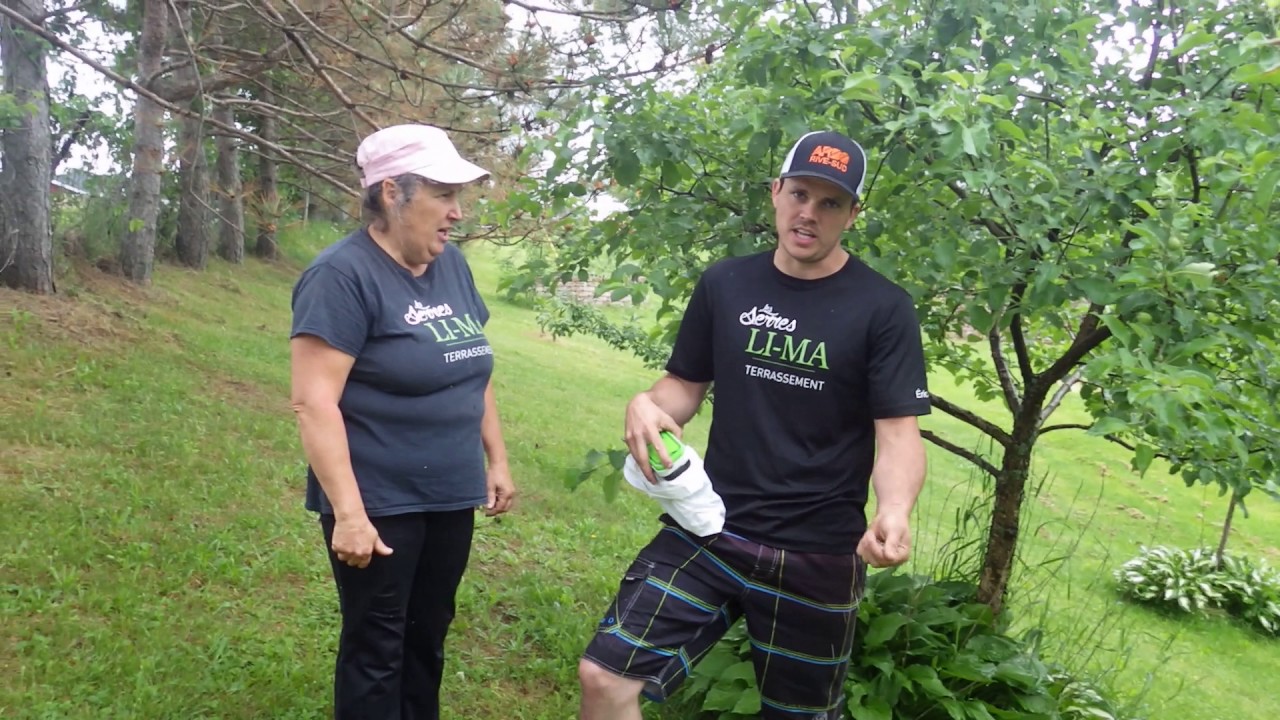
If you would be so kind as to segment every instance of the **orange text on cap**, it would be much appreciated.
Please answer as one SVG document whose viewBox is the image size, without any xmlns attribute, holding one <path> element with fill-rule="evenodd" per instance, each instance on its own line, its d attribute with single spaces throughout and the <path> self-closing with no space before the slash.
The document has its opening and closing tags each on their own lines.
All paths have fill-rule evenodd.
<svg viewBox="0 0 1280 720">
<path fill-rule="evenodd" d="M 826 165 L 834 168 L 842 172 L 847 172 L 850 157 L 848 153 L 835 147 L 820 145 L 814 149 L 809 158 L 809 162 Z"/>
</svg>

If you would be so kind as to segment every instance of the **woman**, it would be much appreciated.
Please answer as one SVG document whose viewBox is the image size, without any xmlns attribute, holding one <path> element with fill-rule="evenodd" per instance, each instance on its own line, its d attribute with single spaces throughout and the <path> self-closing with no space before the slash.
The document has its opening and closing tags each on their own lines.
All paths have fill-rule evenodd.
<svg viewBox="0 0 1280 720">
<path fill-rule="evenodd" d="M 363 206 L 370 223 L 322 252 L 301 276 L 294 290 L 291 341 L 292 402 L 308 464 L 306 508 L 319 513 L 338 592 L 342 623 L 335 675 L 336 718 L 438 719 L 445 636 L 454 612 L 455 593 L 469 557 L 475 509 L 482 504 L 490 517 L 510 510 L 514 494 L 491 381 L 493 355 L 482 329 L 489 316 L 462 252 L 448 242 L 451 229 L 462 216 L 458 197 L 464 185 L 486 178 L 489 173 L 461 158 L 443 130 L 423 125 L 401 125 L 378 131 L 362 141 L 356 156 L 366 190 Z"/>
</svg>

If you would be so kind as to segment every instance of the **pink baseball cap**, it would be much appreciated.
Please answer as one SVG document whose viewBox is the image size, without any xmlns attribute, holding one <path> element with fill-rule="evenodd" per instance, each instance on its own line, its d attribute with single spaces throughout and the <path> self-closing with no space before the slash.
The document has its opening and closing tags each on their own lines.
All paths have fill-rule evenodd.
<svg viewBox="0 0 1280 720">
<path fill-rule="evenodd" d="M 409 173 L 415 174 L 434 182 L 444 184 L 465 184 L 487 177 L 490 173 L 462 158 L 444 131 L 430 125 L 406 124 L 389 127 L 373 133 L 360 143 L 357 153 L 357 164 L 362 173 L 362 185 L 367 188 L 386 179 Z"/>
</svg>

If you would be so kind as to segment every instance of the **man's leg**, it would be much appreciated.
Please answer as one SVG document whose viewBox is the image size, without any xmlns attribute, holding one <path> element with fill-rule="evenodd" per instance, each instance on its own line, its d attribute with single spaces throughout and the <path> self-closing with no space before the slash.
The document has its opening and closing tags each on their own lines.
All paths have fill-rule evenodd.
<svg viewBox="0 0 1280 720">
<path fill-rule="evenodd" d="M 584 658 L 580 661 L 578 674 L 582 693 L 579 720 L 641 720 L 642 716 L 639 701 L 640 695 L 645 685 L 645 681 L 622 677 L 588 659 Z"/>
<path fill-rule="evenodd" d="M 400 717 L 401 689 L 406 612 L 413 578 L 422 546 L 421 520 L 415 514 L 370 518 L 383 541 L 395 551 L 389 556 L 374 556 L 366 569 L 356 568 L 338 560 L 330 548 L 329 555 L 337 587 L 342 618 L 342 627 L 335 666 L 334 697 L 336 720 L 352 720 L 359 718 L 395 719 Z M 322 516 L 321 520 L 327 547 L 331 548 L 334 525 L 333 516 Z"/>
<path fill-rule="evenodd" d="M 834 720 L 842 716 L 843 690 L 856 625 L 857 609 L 865 583 L 865 568 L 856 555 L 834 555 L 799 553 L 761 547 L 760 562 L 744 604 L 757 679 L 762 698 L 762 717 L 766 720 Z"/>
<path fill-rule="evenodd" d="M 445 640 L 450 623 L 454 617 L 456 592 L 468 562 L 475 521 L 475 511 L 470 508 L 451 512 L 423 513 L 424 539 L 408 606 L 402 696 L 402 720 L 438 720 L 440 716 L 439 695 L 445 660 Z"/>
<path fill-rule="evenodd" d="M 714 554 L 715 537 L 704 541 L 675 528 L 665 528 L 641 552 L 624 575 L 617 596 L 603 618 L 579 665 L 579 677 L 582 690 L 580 720 L 640 720 L 639 695 L 662 702 L 682 683 L 692 666 L 709 650 L 739 616 L 738 601 L 743 592 L 743 583 Z"/>
</svg>

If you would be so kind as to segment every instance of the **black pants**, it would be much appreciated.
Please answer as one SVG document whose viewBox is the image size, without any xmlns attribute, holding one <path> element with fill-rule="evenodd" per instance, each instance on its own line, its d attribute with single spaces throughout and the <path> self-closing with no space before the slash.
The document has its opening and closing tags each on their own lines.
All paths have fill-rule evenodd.
<svg viewBox="0 0 1280 720">
<path fill-rule="evenodd" d="M 335 518 L 322 514 L 320 519 L 337 587 L 342 618 L 342 627 L 335 671 L 334 703 L 336 720 L 439 720 L 439 688 L 443 672 L 445 636 L 455 612 L 455 595 L 468 560 L 474 528 L 474 510 L 417 513 L 370 518 L 385 543 L 395 552 L 388 556 L 374 556 L 368 566 L 361 570 L 339 561 L 331 549 Z"/>
</svg>

